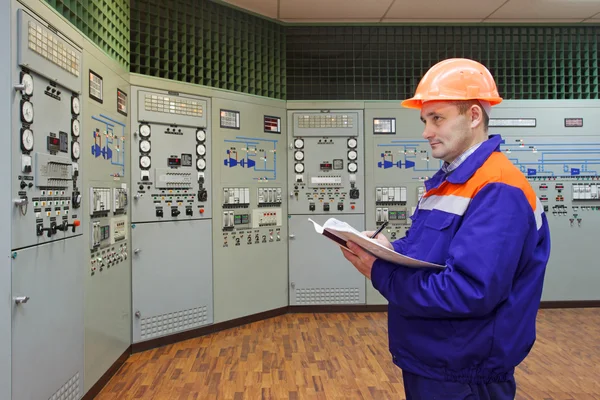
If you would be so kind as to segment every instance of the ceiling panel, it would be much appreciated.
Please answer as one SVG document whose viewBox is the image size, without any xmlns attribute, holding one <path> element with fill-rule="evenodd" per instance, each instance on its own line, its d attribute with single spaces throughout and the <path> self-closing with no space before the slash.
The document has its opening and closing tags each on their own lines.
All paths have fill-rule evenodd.
<svg viewBox="0 0 600 400">
<path fill-rule="evenodd" d="M 277 19 L 278 0 L 224 0 L 230 4 L 258 14 L 263 15 L 270 18 Z"/>
<path fill-rule="evenodd" d="M 386 12 L 393 0 L 280 0 L 280 19 L 299 19 L 310 20 L 314 19 L 327 20 L 354 19 L 380 19 Z"/>
<path fill-rule="evenodd" d="M 442 2 L 438 0 L 396 0 L 386 15 L 385 18 L 408 19 L 462 19 L 484 19 L 492 13 L 507 0 L 462 0 L 446 1 Z M 370 2 L 365 0 L 366 3 Z"/>
<path fill-rule="evenodd" d="M 577 19 L 582 20 L 591 17 L 600 12 L 600 1 L 596 0 L 510 0 L 503 6 L 496 11 L 490 18 L 497 19 L 533 19 L 539 22 L 545 22 L 544 19 Z"/>
</svg>

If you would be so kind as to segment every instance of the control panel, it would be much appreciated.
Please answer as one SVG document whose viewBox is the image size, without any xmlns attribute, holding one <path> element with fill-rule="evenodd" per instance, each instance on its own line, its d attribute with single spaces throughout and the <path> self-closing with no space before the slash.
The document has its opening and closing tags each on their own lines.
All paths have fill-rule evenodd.
<svg viewBox="0 0 600 400">
<path fill-rule="evenodd" d="M 14 77 L 14 90 L 12 138 L 12 189 L 13 196 L 12 215 L 12 248 L 20 248 L 81 235 L 81 174 L 80 165 L 81 147 L 80 140 L 82 51 L 69 41 L 20 9 L 17 16 L 20 40 L 17 52 L 18 68 Z"/>
<path fill-rule="evenodd" d="M 138 106 L 133 117 L 136 122 L 133 128 L 132 158 L 133 190 L 133 222 L 204 219 L 211 216 L 209 192 L 211 176 L 210 128 L 207 117 L 207 100 L 194 96 L 147 90 L 138 90 L 137 95 Z"/>
<path fill-rule="evenodd" d="M 364 212 L 364 160 L 362 112 L 352 111 L 321 112 L 317 111 L 294 111 L 289 113 L 291 128 L 289 132 L 288 191 L 290 195 L 289 214 L 313 214 L 317 213 L 336 214 L 359 214 Z"/>
<path fill-rule="evenodd" d="M 417 111 L 404 109 L 388 103 L 370 103 L 365 111 L 366 149 L 366 192 L 369 194 L 366 199 L 366 222 L 367 230 L 376 230 L 385 222 L 386 226 L 382 232 L 389 240 L 395 240 L 404 236 L 411 223 L 411 218 L 419 201 L 425 192 L 424 181 L 436 173 L 441 166 L 441 161 L 432 158 L 427 140 L 422 138 L 423 125 Z"/>
<path fill-rule="evenodd" d="M 226 107 L 219 107 L 218 113 L 220 132 L 222 139 L 220 159 L 220 179 L 222 183 L 220 199 L 221 208 L 220 227 L 222 234 L 222 247 L 227 248 L 234 246 L 270 244 L 283 241 L 283 204 L 285 199 L 283 182 L 285 177 L 285 158 L 282 154 L 285 147 L 285 138 L 281 137 L 281 116 L 247 112 L 242 112 L 244 107 L 238 109 L 233 103 Z"/>
</svg>

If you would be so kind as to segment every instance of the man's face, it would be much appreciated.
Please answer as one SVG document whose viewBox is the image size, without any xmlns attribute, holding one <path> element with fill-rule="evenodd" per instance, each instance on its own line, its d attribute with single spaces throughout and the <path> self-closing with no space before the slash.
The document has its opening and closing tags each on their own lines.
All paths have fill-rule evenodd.
<svg viewBox="0 0 600 400">
<path fill-rule="evenodd" d="M 460 114 L 457 106 L 451 102 L 439 101 L 431 101 L 423 104 L 421 111 L 421 120 L 426 124 L 422 136 L 429 141 L 432 151 L 432 156 L 437 159 L 441 159 L 450 163 L 474 144 L 475 137 L 471 127 L 471 109 L 464 114 Z"/>
</svg>

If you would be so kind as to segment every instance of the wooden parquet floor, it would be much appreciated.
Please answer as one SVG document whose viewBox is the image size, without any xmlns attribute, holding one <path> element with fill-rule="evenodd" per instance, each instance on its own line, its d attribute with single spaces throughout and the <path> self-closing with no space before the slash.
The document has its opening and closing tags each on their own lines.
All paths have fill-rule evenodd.
<svg viewBox="0 0 600 400">
<path fill-rule="evenodd" d="M 144 352 L 132 355 L 96 398 L 100 400 L 150 399 L 156 400 L 215 399 L 404 399 L 401 371 L 393 365 L 387 347 L 387 313 L 341 313 L 337 314 L 290 314 Z M 518 388 L 517 399 L 540 400 L 581 400 L 600 399 L 600 308 L 594 309 L 572 309 L 540 310 L 538 317 L 538 339 L 530 355 L 519 367 L 516 376 Z"/>
</svg>

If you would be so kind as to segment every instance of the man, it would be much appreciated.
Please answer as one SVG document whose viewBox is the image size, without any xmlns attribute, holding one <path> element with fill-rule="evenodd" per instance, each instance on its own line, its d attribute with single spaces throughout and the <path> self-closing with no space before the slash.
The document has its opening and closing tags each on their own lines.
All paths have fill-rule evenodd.
<svg viewBox="0 0 600 400">
<path fill-rule="evenodd" d="M 419 109 L 425 126 L 423 137 L 429 141 L 433 157 L 444 160 L 443 167 L 425 183 L 426 190 L 412 218 L 412 225 L 404 238 L 391 243 L 381 234 L 377 239 L 383 244 L 404 255 L 446 266 L 442 269 L 404 267 L 375 258 L 351 242 L 350 248 L 356 255 L 344 250 L 344 255 L 373 285 L 388 301 L 389 348 L 395 364 L 402 369 L 407 399 L 514 399 L 516 391 L 514 368 L 527 356 L 535 341 L 535 320 L 541 297 L 544 276 L 550 250 L 550 240 L 547 220 L 536 194 L 524 176 L 500 151 L 501 137 L 487 135 L 490 108 L 501 102 L 492 76 L 484 66 L 472 60 L 450 58 L 433 66 L 422 79 L 413 98 L 401 103 L 405 107 Z"/>
</svg>

